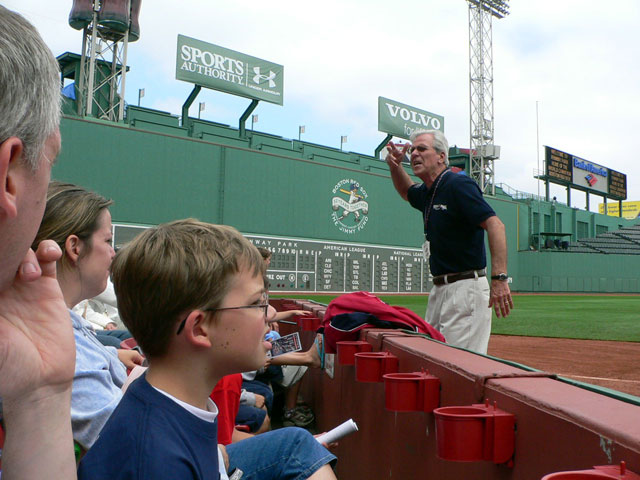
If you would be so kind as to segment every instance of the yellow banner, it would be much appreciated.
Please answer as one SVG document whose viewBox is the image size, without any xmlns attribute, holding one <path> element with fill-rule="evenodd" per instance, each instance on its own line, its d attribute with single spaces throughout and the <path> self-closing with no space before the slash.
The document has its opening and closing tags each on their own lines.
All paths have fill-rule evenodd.
<svg viewBox="0 0 640 480">
<path fill-rule="evenodd" d="M 631 220 L 640 217 L 640 201 L 631 201 L 627 202 L 622 202 L 622 217 Z M 619 216 L 619 203 L 617 202 L 606 203 L 607 210 L 606 214 L 610 216 Z M 599 206 L 599 213 L 604 214 L 605 212 L 605 204 L 601 203 Z"/>
</svg>

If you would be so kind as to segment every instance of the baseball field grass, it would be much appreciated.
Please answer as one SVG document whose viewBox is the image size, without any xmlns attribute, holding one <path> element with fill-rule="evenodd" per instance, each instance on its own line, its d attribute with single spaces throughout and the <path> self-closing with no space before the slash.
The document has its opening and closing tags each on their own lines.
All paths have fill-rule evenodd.
<svg viewBox="0 0 640 480">
<path fill-rule="evenodd" d="M 636 295 L 621 296 L 611 295 L 522 295 L 514 294 L 515 308 L 507 318 L 493 318 L 492 327 L 492 334 L 598 340 L 608 340 L 640 342 L 640 296 Z M 424 295 L 379 295 L 382 300 L 392 305 L 404 306 L 424 317 L 428 296 Z M 307 295 L 285 295 L 280 297 L 293 298 L 307 298 L 327 305 L 337 295 Z M 279 297 L 272 294 L 273 299 Z"/>
</svg>

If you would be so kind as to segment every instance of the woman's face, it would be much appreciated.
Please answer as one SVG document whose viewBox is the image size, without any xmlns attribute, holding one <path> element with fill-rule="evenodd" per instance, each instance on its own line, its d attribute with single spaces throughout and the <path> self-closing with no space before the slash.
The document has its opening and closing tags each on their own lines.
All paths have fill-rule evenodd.
<svg viewBox="0 0 640 480">
<path fill-rule="evenodd" d="M 98 228 L 92 235 L 89 242 L 83 242 L 82 247 L 84 250 L 79 259 L 77 264 L 80 274 L 80 278 L 82 295 L 82 299 L 88 299 L 96 296 L 105 290 L 110 272 L 110 266 L 115 255 L 115 252 L 112 246 L 112 226 L 110 213 L 107 208 L 103 209 L 98 218 Z"/>
</svg>

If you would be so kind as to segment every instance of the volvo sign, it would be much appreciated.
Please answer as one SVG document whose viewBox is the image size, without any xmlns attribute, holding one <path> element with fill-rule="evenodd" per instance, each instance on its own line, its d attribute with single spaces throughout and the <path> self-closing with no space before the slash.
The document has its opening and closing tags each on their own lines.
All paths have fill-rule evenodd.
<svg viewBox="0 0 640 480">
<path fill-rule="evenodd" d="M 378 130 L 397 137 L 409 139 L 412 133 L 417 129 L 424 130 L 439 130 L 444 132 L 444 117 L 427 111 L 421 110 L 411 106 L 392 100 L 383 97 L 379 97 L 378 102 Z"/>
</svg>

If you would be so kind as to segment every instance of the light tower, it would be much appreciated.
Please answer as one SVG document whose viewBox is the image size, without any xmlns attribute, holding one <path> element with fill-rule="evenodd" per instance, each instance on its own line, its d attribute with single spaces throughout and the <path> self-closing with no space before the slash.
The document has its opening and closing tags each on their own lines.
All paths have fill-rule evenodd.
<svg viewBox="0 0 640 480">
<path fill-rule="evenodd" d="M 470 106 L 470 161 L 471 177 L 475 179 L 483 193 L 489 191 L 495 195 L 494 166 L 494 160 L 500 157 L 500 148 L 494 144 L 493 76 L 492 27 L 492 17 L 502 18 L 508 14 L 508 0 L 469 0 L 469 10 Z"/>
<path fill-rule="evenodd" d="M 142 0 L 74 0 L 69 18 L 69 25 L 78 30 L 83 30 L 83 43 L 79 69 L 76 77 L 77 101 L 78 115 L 91 116 L 113 121 L 122 121 L 124 113 L 125 82 L 127 66 L 127 53 L 128 43 L 138 40 L 140 33 L 138 17 Z"/>
</svg>

